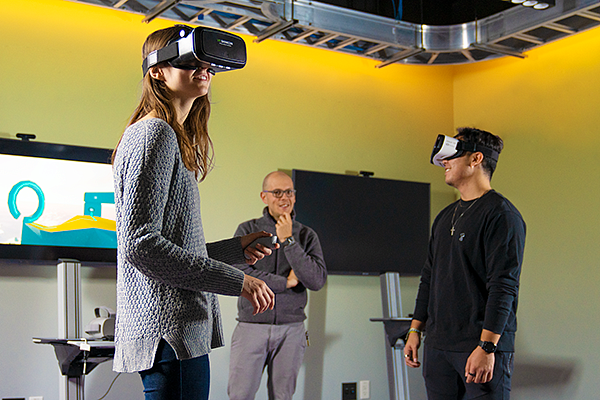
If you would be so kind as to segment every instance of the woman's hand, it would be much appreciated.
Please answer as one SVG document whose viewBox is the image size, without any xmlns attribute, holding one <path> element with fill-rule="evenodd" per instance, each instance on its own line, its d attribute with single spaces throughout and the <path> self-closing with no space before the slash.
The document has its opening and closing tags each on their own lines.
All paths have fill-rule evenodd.
<svg viewBox="0 0 600 400">
<path fill-rule="evenodd" d="M 246 263 L 250 265 L 254 265 L 257 261 L 263 258 L 272 254 L 272 250 L 266 247 L 261 244 L 257 244 L 253 246 L 250 246 L 253 241 L 261 237 L 269 237 L 273 235 L 265 231 L 261 231 L 248 234 L 241 237 L 241 243 L 244 250 L 244 254 L 246 259 Z M 279 248 L 278 242 L 274 248 Z"/>
<path fill-rule="evenodd" d="M 254 309 L 253 315 L 264 312 L 268 309 L 274 309 L 275 299 L 274 294 L 265 282 L 249 275 L 245 275 L 243 285 L 241 296 L 249 300 L 251 303 Z"/>
</svg>

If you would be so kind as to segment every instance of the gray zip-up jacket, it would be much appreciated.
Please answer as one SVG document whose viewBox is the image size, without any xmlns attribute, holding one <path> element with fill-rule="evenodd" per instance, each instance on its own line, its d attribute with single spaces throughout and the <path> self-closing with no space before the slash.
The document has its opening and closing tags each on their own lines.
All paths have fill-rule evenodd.
<svg viewBox="0 0 600 400">
<path fill-rule="evenodd" d="M 273 254 L 259 261 L 253 266 L 243 264 L 235 265 L 247 274 L 265 281 L 276 296 L 274 309 L 252 316 L 253 308 L 247 299 L 240 297 L 238 301 L 238 321 L 242 322 L 272 324 L 286 324 L 305 321 L 306 317 L 304 310 L 307 303 L 307 289 L 318 291 L 326 284 L 327 272 L 320 243 L 315 231 L 294 219 L 292 229 L 296 243 L 274 250 Z M 263 230 L 276 235 L 276 222 L 265 207 L 263 217 L 247 221 L 239 225 L 234 236 L 239 236 Z M 287 278 L 292 268 L 299 281 L 298 286 L 286 290 Z"/>
</svg>

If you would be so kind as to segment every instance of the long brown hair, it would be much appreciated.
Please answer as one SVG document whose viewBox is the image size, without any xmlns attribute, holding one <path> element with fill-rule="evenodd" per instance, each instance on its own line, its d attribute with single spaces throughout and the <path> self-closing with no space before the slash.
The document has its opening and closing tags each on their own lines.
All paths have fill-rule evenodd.
<svg viewBox="0 0 600 400">
<path fill-rule="evenodd" d="M 152 78 L 148 72 L 144 77 L 142 83 L 142 93 L 140 101 L 133 113 L 128 126 L 132 125 L 154 110 L 155 116 L 167 122 L 175 130 L 184 165 L 187 169 L 194 172 L 200 181 L 204 180 L 208 173 L 213 168 L 213 145 L 208 133 L 208 122 L 210 114 L 210 102 L 207 95 L 200 97 L 195 100 L 183 126 L 177 122 L 177 115 L 171 101 L 173 95 L 164 82 Z M 183 25 L 176 25 L 169 28 L 158 30 L 149 35 L 143 45 L 141 58 L 145 59 L 149 53 L 162 48 L 175 39 L 179 38 L 179 34 L 182 29 L 189 31 L 190 27 Z M 113 160 L 117 150 L 118 144 L 113 153 Z"/>
</svg>

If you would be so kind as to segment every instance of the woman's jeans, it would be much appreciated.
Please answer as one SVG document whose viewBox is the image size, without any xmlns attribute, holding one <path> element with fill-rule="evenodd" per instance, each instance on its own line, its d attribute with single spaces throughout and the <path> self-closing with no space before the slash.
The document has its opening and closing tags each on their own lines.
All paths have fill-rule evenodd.
<svg viewBox="0 0 600 400">
<path fill-rule="evenodd" d="M 174 350 L 165 340 L 161 340 L 158 347 L 153 367 L 149 370 L 141 371 L 140 374 L 144 388 L 145 400 L 208 400 L 210 380 L 210 369 L 208 355 L 181 361 L 177 359 Z"/>
</svg>

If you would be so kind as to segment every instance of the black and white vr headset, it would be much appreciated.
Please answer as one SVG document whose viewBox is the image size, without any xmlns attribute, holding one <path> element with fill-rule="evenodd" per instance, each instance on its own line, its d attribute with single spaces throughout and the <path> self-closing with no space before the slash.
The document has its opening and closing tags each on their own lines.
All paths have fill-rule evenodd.
<svg viewBox="0 0 600 400">
<path fill-rule="evenodd" d="M 499 156 L 498 152 L 490 148 L 474 143 L 465 142 L 458 139 L 439 134 L 437 138 L 432 152 L 430 162 L 435 165 L 442 167 L 444 167 L 442 160 L 449 160 L 460 157 L 466 153 L 464 152 L 481 152 L 485 157 L 489 157 L 497 162 Z"/>
<path fill-rule="evenodd" d="M 201 27 L 193 28 L 181 24 L 180 37 L 161 49 L 151 52 L 142 63 L 144 77 L 151 67 L 163 62 L 168 62 L 173 68 L 193 70 L 208 67 L 210 73 L 239 69 L 244 67 L 247 59 L 245 42 L 239 37 L 230 33 L 210 28 Z"/>
</svg>

